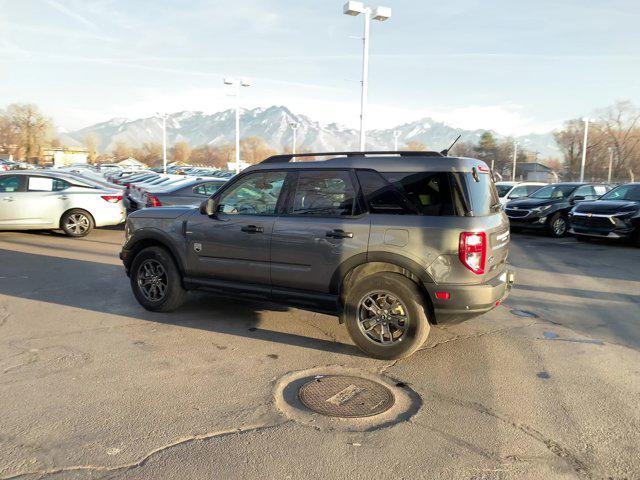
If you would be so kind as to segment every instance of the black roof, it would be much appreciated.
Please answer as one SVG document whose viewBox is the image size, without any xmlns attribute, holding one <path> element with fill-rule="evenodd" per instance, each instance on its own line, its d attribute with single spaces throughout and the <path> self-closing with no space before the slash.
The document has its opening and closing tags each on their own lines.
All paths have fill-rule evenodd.
<svg viewBox="0 0 640 480">
<path fill-rule="evenodd" d="M 394 152 L 377 152 L 332 152 L 310 153 L 291 155 L 277 155 L 269 158 L 258 164 L 248 167 L 245 171 L 280 169 L 315 169 L 348 168 L 372 169 L 384 172 L 452 171 L 470 171 L 474 167 L 488 168 L 486 164 L 480 160 L 462 157 L 451 157 L 445 156 L 438 152 L 406 151 Z M 292 162 L 291 159 L 299 157 L 329 157 L 325 161 L 316 161 Z"/>
</svg>

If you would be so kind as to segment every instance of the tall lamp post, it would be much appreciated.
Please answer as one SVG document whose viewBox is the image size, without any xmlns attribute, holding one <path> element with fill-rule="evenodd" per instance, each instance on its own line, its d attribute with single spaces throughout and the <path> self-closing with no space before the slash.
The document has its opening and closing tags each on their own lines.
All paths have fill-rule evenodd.
<svg viewBox="0 0 640 480">
<path fill-rule="evenodd" d="M 515 181 L 516 175 L 517 154 L 518 143 L 519 142 L 514 142 L 513 164 L 512 179 L 512 181 Z"/>
<path fill-rule="evenodd" d="M 608 178 L 607 183 L 611 184 L 612 173 L 613 155 L 614 157 L 613 149 L 612 147 L 608 147 L 609 153 L 609 157 L 608 174 Z"/>
<path fill-rule="evenodd" d="M 394 151 L 398 151 L 398 139 L 401 134 L 401 131 L 397 130 L 395 130 L 394 132 L 393 130 L 394 146 Z"/>
<path fill-rule="evenodd" d="M 368 77 L 369 45 L 370 20 L 387 21 L 391 16 L 391 8 L 380 6 L 372 8 L 365 6 L 362 2 L 356 1 L 348 1 L 344 4 L 343 11 L 345 15 L 356 16 L 364 13 L 363 55 L 361 90 L 360 134 L 359 146 L 361 151 L 365 150 L 366 108 L 368 91 Z"/>
<path fill-rule="evenodd" d="M 240 173 L 240 128 L 239 124 L 240 106 L 240 87 L 247 87 L 251 86 L 250 82 L 242 79 L 239 80 L 224 78 L 223 83 L 234 88 L 235 90 L 232 96 L 235 96 L 236 103 L 235 108 L 235 161 L 236 169 L 235 167 L 236 174 Z"/>
<path fill-rule="evenodd" d="M 586 160 L 587 149 L 588 131 L 590 119 L 587 117 L 583 119 L 585 124 L 584 129 L 583 146 L 581 163 L 580 174 L 580 182 L 584 182 L 584 176 Z"/>
<path fill-rule="evenodd" d="M 290 122 L 289 126 L 291 127 L 293 136 L 292 143 L 292 154 L 296 154 L 296 132 L 299 126 L 300 125 L 296 122 Z"/>
<path fill-rule="evenodd" d="M 156 113 L 162 120 L 162 138 L 163 160 L 163 173 L 166 174 L 167 172 L 167 150 L 166 123 L 167 113 Z"/>
</svg>

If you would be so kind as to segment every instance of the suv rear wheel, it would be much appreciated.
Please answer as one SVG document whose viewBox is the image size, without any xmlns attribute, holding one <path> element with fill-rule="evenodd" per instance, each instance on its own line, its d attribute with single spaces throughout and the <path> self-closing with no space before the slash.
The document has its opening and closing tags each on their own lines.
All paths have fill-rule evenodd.
<svg viewBox="0 0 640 480">
<path fill-rule="evenodd" d="M 423 344 L 429 333 L 430 327 L 421 291 L 416 284 L 404 276 L 395 273 L 383 272 L 368 276 L 359 281 L 347 292 L 343 314 L 344 320 L 352 340 L 361 350 L 373 357 L 381 359 L 397 359 L 411 355 Z"/>
<path fill-rule="evenodd" d="M 168 312 L 178 308 L 184 301 L 187 292 L 182 286 L 180 273 L 170 253 L 162 247 L 149 247 L 142 250 L 134 257 L 130 271 L 130 279 L 133 292 L 139 303 L 147 310 L 161 312 Z"/>
</svg>

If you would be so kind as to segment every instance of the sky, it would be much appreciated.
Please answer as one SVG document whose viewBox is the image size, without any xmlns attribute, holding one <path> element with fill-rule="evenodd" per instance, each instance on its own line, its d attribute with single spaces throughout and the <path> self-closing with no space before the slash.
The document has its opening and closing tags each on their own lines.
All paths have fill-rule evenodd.
<svg viewBox="0 0 640 480">
<path fill-rule="evenodd" d="M 211 113 L 233 107 L 235 102 L 222 78 L 246 78 L 252 85 L 241 90 L 240 105 L 245 108 L 284 105 L 317 121 L 356 127 L 359 120 L 363 17 L 342 15 L 342 0 L 0 0 L 0 108 L 14 102 L 34 102 L 63 130 L 73 130 L 116 117 L 135 119 L 163 112 L 198 110 Z M 640 1 L 634 0 L 540 0 L 533 2 L 506 0 L 386 0 L 381 4 L 392 8 L 392 16 L 387 22 L 371 22 L 368 128 L 388 128 L 429 116 L 459 128 L 490 128 L 502 134 L 517 135 L 552 130 L 570 118 L 581 117 L 618 100 L 631 100 L 640 105 Z"/>
</svg>

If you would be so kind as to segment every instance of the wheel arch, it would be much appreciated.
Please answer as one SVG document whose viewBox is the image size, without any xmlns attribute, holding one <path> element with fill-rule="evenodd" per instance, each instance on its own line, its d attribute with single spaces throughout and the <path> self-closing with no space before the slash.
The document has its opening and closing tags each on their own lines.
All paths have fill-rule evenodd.
<svg viewBox="0 0 640 480">
<path fill-rule="evenodd" d="M 436 323 L 434 308 L 425 285 L 435 283 L 430 275 L 418 264 L 410 259 L 396 254 L 385 252 L 370 252 L 366 254 L 360 254 L 344 262 L 336 269 L 331 282 L 331 293 L 337 294 L 341 311 L 344 304 L 346 293 L 350 287 L 360 279 L 373 274 L 383 272 L 395 273 L 403 276 L 416 283 L 422 293 L 424 304 L 427 310 L 427 316 L 432 323 Z M 343 322 L 342 316 L 339 322 Z"/>
<path fill-rule="evenodd" d="M 127 243 L 125 247 L 128 252 L 127 258 L 125 262 L 125 266 L 128 271 L 136 255 L 142 250 L 149 247 L 156 246 L 166 249 L 172 256 L 175 261 L 180 273 L 184 275 L 185 269 L 183 260 L 168 234 L 158 230 L 145 230 L 133 236 Z"/>
<path fill-rule="evenodd" d="M 86 213 L 90 218 L 94 228 L 96 225 L 96 223 L 94 215 L 87 209 L 78 207 L 72 207 L 74 208 L 69 208 L 64 211 L 61 215 L 59 221 L 59 228 L 62 228 L 64 216 L 73 211 L 80 211 Z"/>
</svg>

